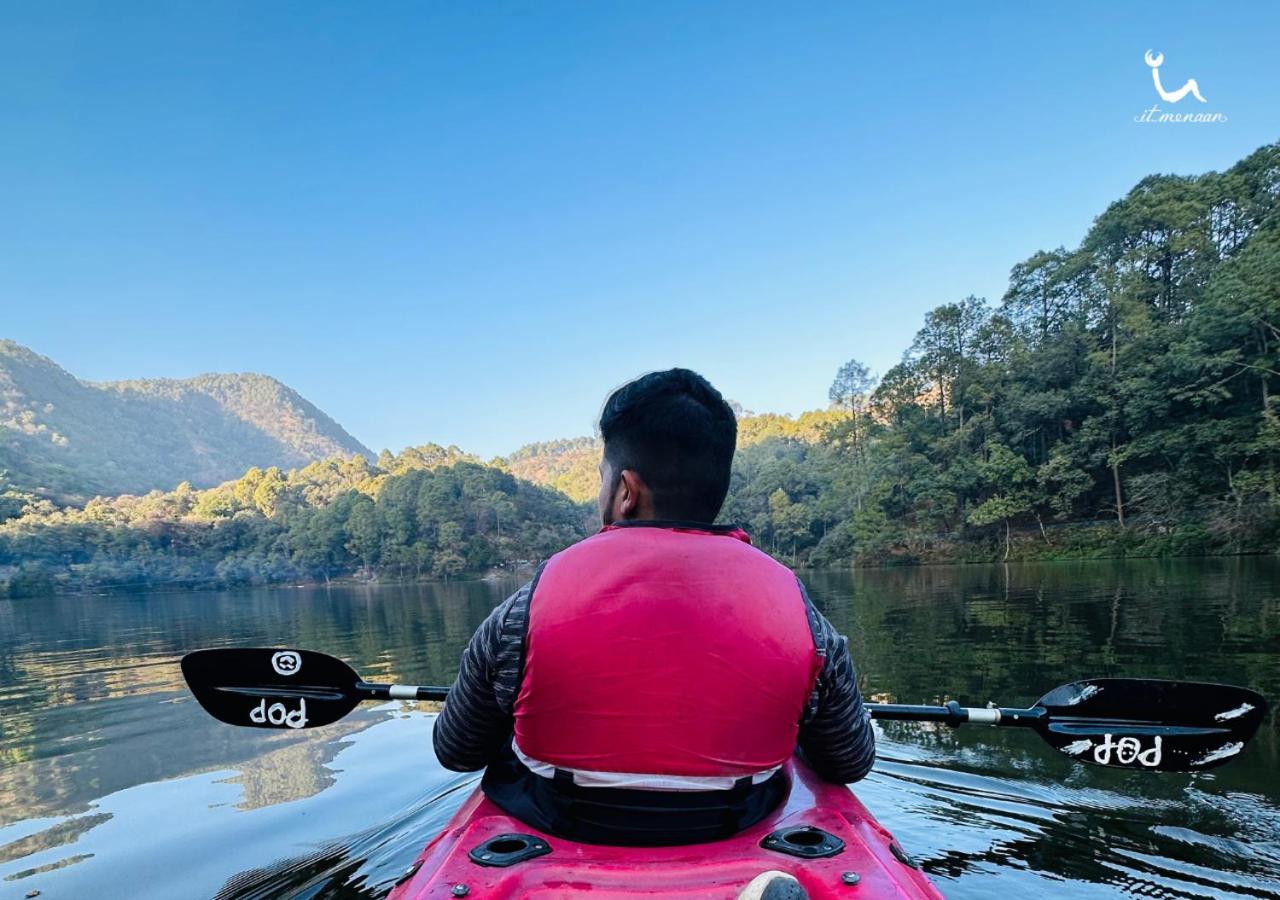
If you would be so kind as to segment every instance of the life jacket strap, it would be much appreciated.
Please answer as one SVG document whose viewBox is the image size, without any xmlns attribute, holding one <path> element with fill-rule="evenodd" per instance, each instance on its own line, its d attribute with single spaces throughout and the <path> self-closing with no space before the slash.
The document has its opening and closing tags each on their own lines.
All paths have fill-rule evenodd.
<svg viewBox="0 0 1280 900">
<path fill-rule="evenodd" d="M 533 774 L 553 781 L 558 787 L 617 788 L 680 792 L 724 791 L 729 798 L 745 795 L 753 786 L 767 781 L 779 771 L 781 767 L 773 767 L 763 771 L 742 776 L 693 776 L 635 773 L 607 772 L 564 768 L 530 757 L 513 740 L 512 749 L 516 757 Z"/>
</svg>

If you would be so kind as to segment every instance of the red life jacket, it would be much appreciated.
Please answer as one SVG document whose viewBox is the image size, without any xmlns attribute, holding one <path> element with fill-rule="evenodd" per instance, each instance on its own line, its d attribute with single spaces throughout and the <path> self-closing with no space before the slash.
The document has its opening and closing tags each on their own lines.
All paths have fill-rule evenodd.
<svg viewBox="0 0 1280 900">
<path fill-rule="evenodd" d="M 524 678 L 515 705 L 515 745 L 520 756 L 574 772 L 641 773 L 675 776 L 742 776 L 762 773 L 780 765 L 794 752 L 800 721 L 822 663 L 810 630 L 803 594 L 793 573 L 750 545 L 747 534 L 640 525 L 608 528 L 552 557 L 543 569 L 530 602 Z"/>
</svg>

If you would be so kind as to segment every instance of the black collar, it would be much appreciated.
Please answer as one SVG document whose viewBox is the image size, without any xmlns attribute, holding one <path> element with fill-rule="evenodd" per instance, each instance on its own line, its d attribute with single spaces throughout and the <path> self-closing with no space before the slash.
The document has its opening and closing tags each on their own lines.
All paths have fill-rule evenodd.
<svg viewBox="0 0 1280 900">
<path fill-rule="evenodd" d="M 738 526 L 731 524 L 716 524 L 686 520 L 619 520 L 610 524 L 619 527 L 647 527 L 692 530 L 721 534 L 725 534 L 740 530 Z"/>
</svg>

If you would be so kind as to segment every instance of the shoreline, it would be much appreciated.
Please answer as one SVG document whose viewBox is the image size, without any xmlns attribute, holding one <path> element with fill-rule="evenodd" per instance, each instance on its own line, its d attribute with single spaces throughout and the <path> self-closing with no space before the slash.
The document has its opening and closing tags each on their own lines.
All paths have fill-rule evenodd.
<svg viewBox="0 0 1280 900">
<path fill-rule="evenodd" d="M 73 585 L 66 576 L 51 576 L 53 584 L 38 592 L 11 594 L 4 590 L 8 585 L 0 582 L 0 600 L 35 600 L 74 596 L 109 596 L 136 593 L 209 593 L 250 590 L 314 590 L 322 588 L 376 588 L 458 584 L 526 578 L 536 571 L 537 565 L 521 565 L 510 569 L 494 568 L 478 573 L 466 573 L 446 579 L 425 576 L 397 577 L 366 577 L 350 574 L 315 580 L 291 578 L 252 582 L 231 583 L 203 580 L 184 582 L 162 580 L 124 585 Z M 779 559 L 785 565 L 798 572 L 842 572 L 920 569 L 937 567 L 1009 565 L 1079 562 L 1115 562 L 1159 560 L 1171 562 L 1193 560 L 1275 557 L 1277 551 L 1255 548 L 1231 552 L 1168 553 L 1119 552 L 1016 554 L 1007 559 L 975 554 L 948 555 L 817 564 Z"/>
</svg>

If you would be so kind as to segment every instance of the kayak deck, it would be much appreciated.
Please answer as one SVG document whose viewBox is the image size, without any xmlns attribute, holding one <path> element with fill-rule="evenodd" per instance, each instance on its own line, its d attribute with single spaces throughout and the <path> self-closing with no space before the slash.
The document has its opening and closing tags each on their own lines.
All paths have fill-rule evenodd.
<svg viewBox="0 0 1280 900">
<path fill-rule="evenodd" d="M 422 900 L 462 896 L 547 898 L 583 895 L 614 900 L 637 898 L 734 898 L 760 873 L 774 869 L 794 876 L 812 898 L 941 898 L 940 894 L 846 786 L 825 783 L 794 759 L 787 767 L 792 786 L 787 800 L 762 821 L 727 840 L 679 847 L 639 848 L 583 844 L 542 834 L 504 813 L 477 789 L 422 854 L 391 894 L 391 900 Z M 773 834 L 776 848 L 780 831 L 784 850 L 832 854 L 808 859 L 761 845 Z M 492 865 L 504 860 L 504 853 L 526 857 L 507 866 Z"/>
</svg>

